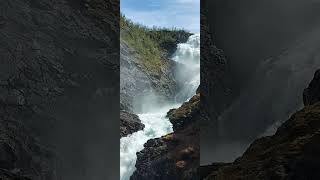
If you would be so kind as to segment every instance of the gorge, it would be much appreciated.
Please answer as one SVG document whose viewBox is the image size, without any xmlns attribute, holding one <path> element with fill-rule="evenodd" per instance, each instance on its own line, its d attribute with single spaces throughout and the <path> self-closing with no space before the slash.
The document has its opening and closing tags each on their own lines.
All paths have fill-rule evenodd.
<svg viewBox="0 0 320 180">
<path fill-rule="evenodd" d="M 134 133 L 128 134 L 120 139 L 120 180 L 129 180 L 136 168 L 137 153 L 143 150 L 146 143 L 153 139 L 159 138 L 175 131 L 167 116 L 167 112 L 171 109 L 177 108 L 183 103 L 195 95 L 200 83 L 200 34 L 193 35 L 184 31 L 168 30 L 156 30 L 152 32 L 144 27 L 135 24 L 123 17 L 122 18 L 120 61 L 121 67 L 120 80 L 121 108 L 125 111 L 137 114 L 140 120 L 140 123 L 144 125 L 143 131 L 138 129 Z M 156 45 L 156 51 L 149 55 L 150 51 L 155 51 L 152 48 L 155 36 L 164 42 L 157 47 Z M 142 43 L 137 39 L 143 35 L 145 39 Z M 139 49 L 139 45 L 144 48 Z M 130 27 L 130 31 L 126 30 Z M 140 32 L 146 33 L 144 35 Z M 131 29 L 137 29 L 136 31 Z"/>
</svg>

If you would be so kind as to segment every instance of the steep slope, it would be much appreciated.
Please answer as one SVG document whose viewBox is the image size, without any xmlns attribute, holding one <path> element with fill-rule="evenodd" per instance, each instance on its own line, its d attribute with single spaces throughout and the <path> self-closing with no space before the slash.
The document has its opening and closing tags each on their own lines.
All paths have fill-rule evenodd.
<svg viewBox="0 0 320 180">
<path fill-rule="evenodd" d="M 319 168 L 320 166 L 320 148 L 319 144 L 320 140 L 320 104 L 317 98 L 320 92 L 318 91 L 312 91 L 314 87 L 319 87 L 318 72 L 317 72 L 307 91 L 311 92 L 308 97 L 315 97 L 308 99 L 310 103 L 304 108 L 291 116 L 291 118 L 279 127 L 275 135 L 261 138 L 253 142 L 243 155 L 232 163 L 230 164 L 223 164 L 219 167 L 215 166 L 212 170 L 209 176 L 204 179 L 211 180 L 219 180 L 248 179 L 267 180 L 271 179 L 300 180 L 302 179 L 315 180 L 320 178 Z"/>
<path fill-rule="evenodd" d="M 109 140 L 118 138 L 118 129 L 112 128 L 110 121 L 118 122 L 119 113 L 109 113 L 118 111 L 118 76 L 119 66 L 117 50 L 119 46 L 118 31 L 119 14 L 117 14 L 118 6 L 118 1 L 93 0 L 89 1 L 59 0 L 54 1 L 46 0 L 30 0 L 26 1 L 14 0 L 1 0 L 0 5 L 0 123 L 1 130 L 0 143 L 0 158 L 1 163 L 0 179 L 6 178 L 13 179 L 21 176 L 31 179 L 39 179 L 54 180 L 62 178 L 66 180 L 83 179 L 106 179 L 118 177 L 117 168 L 109 163 L 116 156 L 105 152 L 118 152 L 118 140 L 115 145 L 105 144 Z"/>
<path fill-rule="evenodd" d="M 132 22 L 122 15 L 120 25 L 121 25 L 120 60 L 121 67 L 120 78 L 120 101 L 121 109 L 124 110 L 137 113 L 145 111 L 145 108 L 141 102 L 146 98 L 151 99 L 157 96 L 160 104 L 170 100 L 173 101 L 175 93 L 179 88 L 174 75 L 176 65 L 175 61 L 170 60 L 179 43 L 186 42 L 191 34 L 183 30 L 155 29 L 151 29 Z"/>
</svg>

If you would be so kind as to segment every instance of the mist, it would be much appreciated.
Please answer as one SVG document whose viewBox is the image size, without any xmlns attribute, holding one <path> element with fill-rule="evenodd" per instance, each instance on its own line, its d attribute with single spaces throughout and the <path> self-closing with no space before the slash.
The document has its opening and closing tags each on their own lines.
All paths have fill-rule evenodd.
<svg viewBox="0 0 320 180">
<path fill-rule="evenodd" d="M 234 0 L 221 1 L 217 0 L 212 2 L 207 2 L 211 19 L 209 19 L 211 28 L 215 37 L 217 46 L 225 51 L 233 78 L 233 90 L 235 97 L 231 104 L 213 124 L 201 139 L 201 164 L 208 164 L 215 162 L 231 162 L 241 155 L 254 139 L 259 137 L 273 134 L 282 122 L 288 119 L 290 115 L 302 107 L 302 92 L 311 80 L 314 73 L 320 66 L 319 54 L 320 42 L 319 34 L 320 29 L 317 23 L 320 16 L 319 1 L 290 1 L 286 0 L 258 1 L 248 0 L 239 2 Z"/>
<path fill-rule="evenodd" d="M 253 69 L 263 60 L 278 55 L 295 41 L 300 36 L 309 31 L 319 22 L 320 14 L 320 0 L 271 0 L 267 1 L 263 0 L 244 0 L 240 1 L 234 0 L 214 0 L 212 1 L 205 1 L 205 6 L 208 10 L 209 24 L 215 37 L 215 42 L 219 48 L 224 50 L 229 60 L 235 80 L 235 87 L 239 88 L 243 87 L 245 79 L 249 79 Z"/>
</svg>

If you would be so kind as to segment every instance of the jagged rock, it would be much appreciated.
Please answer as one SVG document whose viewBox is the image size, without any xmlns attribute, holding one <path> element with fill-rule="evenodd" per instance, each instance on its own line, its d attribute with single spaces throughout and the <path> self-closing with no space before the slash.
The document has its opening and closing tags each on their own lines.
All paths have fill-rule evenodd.
<svg viewBox="0 0 320 180">
<path fill-rule="evenodd" d="M 170 120 L 173 126 L 173 130 L 175 131 L 181 129 L 182 129 L 197 119 L 193 118 L 193 117 L 195 114 L 200 112 L 200 94 L 196 94 L 198 95 L 193 96 L 189 101 L 182 104 L 182 106 L 176 109 L 171 109 L 167 114 L 167 116 Z"/>
<path fill-rule="evenodd" d="M 315 74 L 313 79 L 309 85 L 308 88 L 305 89 L 303 93 L 303 97 L 304 105 L 311 105 L 319 101 L 320 101 L 320 70 L 317 70 Z"/>
<path fill-rule="evenodd" d="M 275 135 L 268 137 L 264 137 L 257 140 L 249 147 L 242 157 L 238 158 L 235 162 L 230 165 L 225 166 L 211 173 L 206 179 L 209 180 L 222 180 L 226 179 L 231 180 L 246 180 L 251 179 L 262 180 L 285 179 L 295 180 L 306 179 L 315 180 L 320 178 L 320 174 L 318 170 L 320 163 L 320 144 L 320 103 L 307 107 L 293 115 L 292 117 L 279 128 Z"/>
<path fill-rule="evenodd" d="M 212 164 L 204 166 L 200 166 L 199 168 L 200 177 L 201 180 L 209 176 L 209 175 L 213 176 L 214 175 L 213 173 L 217 172 L 219 169 L 227 165 L 230 165 L 230 163 L 212 163 Z"/>
<path fill-rule="evenodd" d="M 173 133 L 167 135 L 160 138 L 150 140 L 143 146 L 146 148 L 137 154 L 138 157 L 136 165 L 137 169 L 131 177 L 130 180 L 163 180 L 161 179 L 171 180 L 182 179 L 195 180 L 199 179 L 198 169 L 199 165 L 200 150 L 199 143 L 199 130 L 198 123 L 203 115 L 199 112 L 200 100 L 200 94 L 197 94 L 188 102 L 184 104 L 179 108 L 175 110 L 171 110 L 168 114 L 170 121 L 176 123 L 176 128 Z M 188 123 L 183 123 L 184 119 Z M 186 112 L 187 116 L 182 115 Z"/>
<path fill-rule="evenodd" d="M 306 107 L 296 113 L 288 120 L 278 128 L 277 132 L 272 136 L 263 137 L 254 141 L 242 156 L 237 159 L 232 163 L 219 166 L 213 169 L 209 176 L 203 179 L 210 180 L 247 180 L 251 179 L 260 180 L 271 180 L 275 179 L 294 180 L 308 179 L 309 180 L 315 180 L 320 178 L 320 174 L 319 170 L 320 164 L 320 104 L 319 99 L 309 97 L 317 97 L 317 93 L 312 89 L 315 87 L 319 87 L 318 75 L 319 71 L 317 71 L 314 80 L 310 83 L 308 93 L 310 93 L 307 99 Z M 202 167 L 205 169 L 210 169 L 210 167 Z M 312 101 L 313 105 L 309 105 Z"/>
<path fill-rule="evenodd" d="M 120 138 L 128 135 L 138 131 L 144 129 L 144 125 L 141 122 L 141 121 L 137 115 L 123 111 L 120 111 Z"/>
</svg>

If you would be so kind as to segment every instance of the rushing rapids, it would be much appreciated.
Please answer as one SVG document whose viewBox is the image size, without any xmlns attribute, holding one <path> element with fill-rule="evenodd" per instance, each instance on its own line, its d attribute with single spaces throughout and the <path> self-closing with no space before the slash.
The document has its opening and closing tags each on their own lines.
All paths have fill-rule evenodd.
<svg viewBox="0 0 320 180">
<path fill-rule="evenodd" d="M 167 113 L 170 109 L 179 107 L 182 103 L 190 98 L 195 94 L 200 82 L 200 34 L 196 34 L 189 37 L 188 41 L 185 43 L 178 44 L 177 49 L 172 59 L 173 60 L 179 63 L 175 73 L 177 77 L 176 78 L 179 82 L 179 90 L 176 94 L 176 103 L 168 103 L 164 106 L 158 108 L 157 103 L 144 102 L 149 105 L 148 111 L 138 115 L 142 122 L 145 126 L 144 130 L 132 134 L 127 137 L 120 138 L 120 180 L 129 180 L 131 175 L 135 170 L 135 165 L 137 157 L 136 153 L 140 151 L 144 148 L 144 144 L 150 139 L 157 138 L 172 132 L 172 125 L 166 116 Z M 156 100 L 156 98 L 152 98 L 152 100 Z"/>
</svg>

